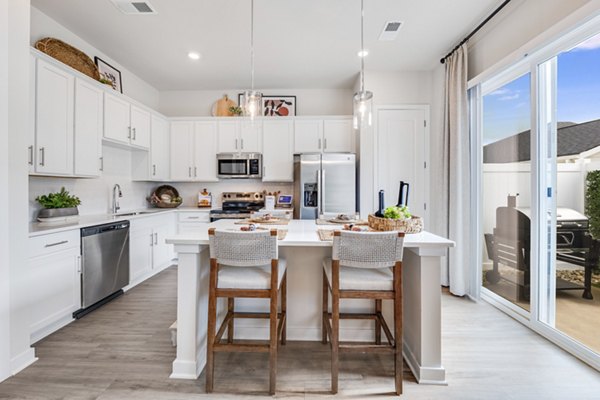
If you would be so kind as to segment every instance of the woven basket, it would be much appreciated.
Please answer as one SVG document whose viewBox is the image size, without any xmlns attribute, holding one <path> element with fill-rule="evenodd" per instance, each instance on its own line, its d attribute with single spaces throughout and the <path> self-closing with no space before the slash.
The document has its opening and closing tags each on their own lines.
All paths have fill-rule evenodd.
<svg viewBox="0 0 600 400">
<path fill-rule="evenodd" d="M 35 48 L 43 52 L 67 65 L 84 74 L 96 80 L 100 80 L 100 75 L 97 67 L 91 59 L 86 54 L 64 42 L 58 39 L 52 38 L 45 38 L 35 42 Z"/>
<path fill-rule="evenodd" d="M 387 218 L 381 218 L 370 214 L 368 218 L 369 227 L 377 231 L 396 231 L 408 233 L 420 233 L 423 229 L 423 221 L 421 217 L 413 216 L 409 219 L 400 219 L 396 220 Z"/>
<path fill-rule="evenodd" d="M 175 208 L 181 205 L 182 202 L 169 202 L 161 200 L 161 196 L 164 194 L 168 195 L 171 197 L 179 197 L 178 191 L 173 187 L 169 185 L 162 185 L 155 189 L 154 193 L 147 200 L 156 207 L 161 208 Z"/>
</svg>

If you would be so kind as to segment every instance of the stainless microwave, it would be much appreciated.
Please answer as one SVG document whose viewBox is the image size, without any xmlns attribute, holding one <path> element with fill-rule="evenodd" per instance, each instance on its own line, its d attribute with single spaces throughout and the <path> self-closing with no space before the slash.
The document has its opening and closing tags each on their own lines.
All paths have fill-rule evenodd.
<svg viewBox="0 0 600 400">
<path fill-rule="evenodd" d="M 221 153 L 217 155 L 217 166 L 218 178 L 232 179 L 235 178 L 262 178 L 262 155 L 258 153 Z"/>
</svg>

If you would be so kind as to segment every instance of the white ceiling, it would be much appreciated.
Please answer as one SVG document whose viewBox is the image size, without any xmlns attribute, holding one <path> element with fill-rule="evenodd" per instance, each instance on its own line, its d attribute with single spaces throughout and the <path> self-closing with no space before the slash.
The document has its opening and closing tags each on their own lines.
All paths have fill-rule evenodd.
<svg viewBox="0 0 600 400">
<path fill-rule="evenodd" d="M 250 85 L 250 0 L 150 0 L 158 15 L 124 15 L 108 0 L 32 0 L 32 5 L 57 21 L 160 90 L 202 90 L 246 87 Z M 292 88 L 349 88 L 353 86 L 359 69 L 359 59 L 356 54 L 360 46 L 360 0 L 255 0 L 255 87 L 263 89 Z M 449 50 L 500 4 L 502 0 L 365 0 L 365 46 L 369 51 L 365 69 L 381 71 L 411 71 L 432 69 Z M 404 22 L 396 41 L 384 42 L 377 40 L 386 21 L 399 20 Z M 194 62 L 186 56 L 192 50 L 202 53 L 201 60 Z"/>
</svg>

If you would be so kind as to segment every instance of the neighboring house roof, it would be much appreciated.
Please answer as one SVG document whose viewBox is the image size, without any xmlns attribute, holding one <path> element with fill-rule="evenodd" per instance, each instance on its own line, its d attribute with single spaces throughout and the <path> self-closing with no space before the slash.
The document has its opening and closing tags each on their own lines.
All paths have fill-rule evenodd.
<svg viewBox="0 0 600 400">
<path fill-rule="evenodd" d="M 600 119 L 578 124 L 571 122 L 558 122 L 557 133 L 557 156 L 560 157 L 580 154 L 597 147 L 600 146 Z M 484 163 L 507 163 L 529 161 L 531 158 L 530 152 L 531 148 L 531 138 L 530 129 L 501 140 L 486 145 L 483 149 L 483 157 Z"/>
</svg>

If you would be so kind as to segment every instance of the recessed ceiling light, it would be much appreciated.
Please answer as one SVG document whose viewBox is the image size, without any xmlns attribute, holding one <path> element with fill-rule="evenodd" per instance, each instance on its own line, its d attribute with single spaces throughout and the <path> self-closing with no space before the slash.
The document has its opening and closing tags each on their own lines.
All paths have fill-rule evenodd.
<svg viewBox="0 0 600 400">
<path fill-rule="evenodd" d="M 358 51 L 357 55 L 360 57 L 364 57 L 368 56 L 369 52 L 368 50 L 364 49 L 359 51 Z"/>
<path fill-rule="evenodd" d="M 198 52 L 189 52 L 188 55 L 189 58 L 193 60 L 198 60 L 202 57 L 201 56 Z"/>
</svg>

